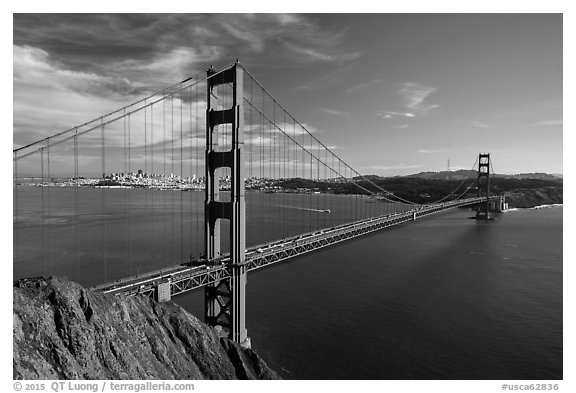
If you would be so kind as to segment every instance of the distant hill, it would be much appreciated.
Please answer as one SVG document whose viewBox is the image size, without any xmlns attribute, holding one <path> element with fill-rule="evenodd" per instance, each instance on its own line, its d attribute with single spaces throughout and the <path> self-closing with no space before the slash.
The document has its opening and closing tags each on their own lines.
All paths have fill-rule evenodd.
<svg viewBox="0 0 576 393">
<path fill-rule="evenodd" d="M 476 196 L 478 192 L 476 186 L 477 172 L 473 170 L 462 170 L 453 172 L 428 172 L 407 176 L 383 177 L 372 175 L 364 177 L 355 177 L 353 181 L 341 179 L 333 181 L 322 181 L 301 178 L 280 180 L 277 185 L 282 189 L 291 190 L 313 190 L 317 192 L 335 194 L 367 194 L 377 195 L 383 199 L 405 200 L 417 203 L 429 203 L 440 200 L 444 200 L 449 194 L 455 197 Z M 491 194 L 498 195 L 503 193 L 507 195 L 511 207 L 531 207 L 539 205 L 563 203 L 563 179 L 545 174 L 520 174 L 503 176 L 498 174 L 492 178 L 490 184 Z M 388 194 L 392 192 L 395 196 Z"/>
<path fill-rule="evenodd" d="M 456 171 L 452 171 L 430 172 L 422 172 L 415 174 L 404 176 L 404 177 L 424 179 L 431 180 L 460 180 L 468 178 L 473 178 L 477 176 L 477 171 L 469 170 L 458 170 Z"/>
<path fill-rule="evenodd" d="M 542 173 L 521 173 L 523 174 L 505 175 L 501 175 L 497 174 L 494 176 L 507 178 L 524 179 L 529 179 L 552 180 L 557 180 L 562 179 L 562 175 Z"/>
<path fill-rule="evenodd" d="M 468 178 L 475 178 L 477 175 L 477 171 L 473 170 L 460 170 L 456 171 L 425 172 L 404 176 L 402 177 L 432 180 L 460 180 Z M 517 179 L 527 179 L 550 180 L 561 180 L 563 175 L 542 173 L 526 173 L 507 175 L 509 174 L 499 174 L 497 173 L 492 176 L 496 178 Z"/>
</svg>

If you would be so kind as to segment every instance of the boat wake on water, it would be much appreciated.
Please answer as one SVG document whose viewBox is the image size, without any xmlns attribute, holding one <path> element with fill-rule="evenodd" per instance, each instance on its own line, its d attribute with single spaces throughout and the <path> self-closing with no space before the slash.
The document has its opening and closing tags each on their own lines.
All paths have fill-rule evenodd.
<svg viewBox="0 0 576 393">
<path fill-rule="evenodd" d="M 273 205 L 275 206 L 293 209 L 298 210 L 310 211 L 314 212 L 325 213 L 331 213 L 331 210 L 329 209 L 318 209 L 310 208 L 298 207 L 286 205 Z"/>
</svg>

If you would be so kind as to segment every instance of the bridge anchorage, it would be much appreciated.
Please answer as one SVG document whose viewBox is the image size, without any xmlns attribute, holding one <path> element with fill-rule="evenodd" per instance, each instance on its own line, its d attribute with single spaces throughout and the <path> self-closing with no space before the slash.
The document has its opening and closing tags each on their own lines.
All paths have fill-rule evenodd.
<svg viewBox="0 0 576 393">
<path fill-rule="evenodd" d="M 474 172 L 443 198 L 426 204 L 415 203 L 388 191 L 351 167 L 286 110 L 242 65 L 237 63 L 218 71 L 212 68 L 104 116 L 14 150 L 14 276 L 69 275 L 74 267 L 77 281 L 87 280 L 96 290 L 119 295 L 148 295 L 161 302 L 204 286 L 204 317 L 206 322 L 242 346 L 250 346 L 246 323 L 246 285 L 249 272 L 380 230 L 459 207 L 475 208 L 477 219 L 488 220 L 490 211 L 504 209 L 505 199 L 490 194 L 490 177 L 493 171 L 489 153 L 478 155 L 478 173 Z M 247 196 L 259 215 L 267 202 L 270 207 L 264 221 L 257 221 L 259 233 L 250 232 L 247 245 Z M 102 162 L 102 178 L 80 160 L 82 152 Z M 62 268 L 59 272 L 52 270 L 52 260 L 57 260 Z M 177 194 L 180 198 L 179 215 L 173 201 Z M 203 255 L 186 261 L 185 245 L 190 255 Z M 96 226 L 102 230 L 101 237 L 94 235 Z M 102 264 L 104 277 L 96 278 Z M 106 167 L 119 173 L 107 175 Z M 195 176 L 202 171 L 204 175 L 200 182 Z M 101 205 L 94 208 L 93 200 L 100 200 Z M 265 220 L 272 226 L 261 229 Z M 180 248 L 175 242 L 180 234 Z M 474 183 L 478 193 L 473 195 Z"/>
</svg>

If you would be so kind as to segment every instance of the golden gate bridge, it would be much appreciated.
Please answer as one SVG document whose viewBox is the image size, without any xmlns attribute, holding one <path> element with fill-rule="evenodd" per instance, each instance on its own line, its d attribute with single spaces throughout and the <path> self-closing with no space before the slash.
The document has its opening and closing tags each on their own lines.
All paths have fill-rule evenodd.
<svg viewBox="0 0 576 393">
<path fill-rule="evenodd" d="M 490 195 L 490 176 L 493 170 L 489 154 L 479 154 L 471 168 L 477 169 L 475 176 L 463 179 L 451 192 L 436 201 L 421 204 L 396 195 L 354 169 L 287 110 L 238 62 L 220 70 L 210 69 L 154 93 L 134 103 L 74 127 L 13 150 L 14 248 L 13 266 L 14 278 L 64 274 L 103 292 L 124 295 L 145 294 L 162 301 L 201 287 L 205 288 L 205 321 L 226 331 L 230 338 L 243 345 L 250 345 L 245 321 L 247 273 L 370 233 L 458 207 L 476 206 L 476 219 L 489 219 L 489 211 L 502 209 L 503 199 Z"/>
</svg>

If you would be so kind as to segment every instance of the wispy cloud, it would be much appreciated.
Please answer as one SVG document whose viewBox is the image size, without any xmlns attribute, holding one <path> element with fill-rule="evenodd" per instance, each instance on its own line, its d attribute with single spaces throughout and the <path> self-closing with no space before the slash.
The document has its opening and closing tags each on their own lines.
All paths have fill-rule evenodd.
<svg viewBox="0 0 576 393">
<path fill-rule="evenodd" d="M 256 31 L 255 31 L 240 27 L 230 23 L 223 23 L 222 25 L 224 29 L 228 31 L 231 35 L 243 41 L 248 45 L 256 52 L 261 52 L 264 50 L 266 41 L 265 37 L 258 35 Z"/>
<path fill-rule="evenodd" d="M 290 128 L 290 124 L 287 124 L 285 129 L 286 129 L 288 134 L 291 135 L 295 134 L 298 135 L 307 135 L 308 133 L 313 134 L 317 134 L 322 132 L 322 130 L 308 123 L 301 123 L 301 126 L 297 124 L 295 128 Z"/>
<path fill-rule="evenodd" d="M 14 121 L 14 143 L 22 145 L 33 141 L 80 123 L 121 106 L 126 103 L 126 97 L 135 98 L 132 93 L 139 84 L 126 79 L 64 68 L 52 59 L 47 52 L 41 49 L 16 45 L 13 49 L 14 73 L 13 79 L 14 87 L 13 105 Z"/>
<path fill-rule="evenodd" d="M 338 116 L 347 117 L 349 117 L 351 114 L 349 112 L 336 110 L 326 108 L 322 108 L 321 111 L 326 113 Z"/>
<path fill-rule="evenodd" d="M 214 62 L 222 56 L 222 49 L 217 46 L 204 46 L 200 48 L 179 47 L 173 48 L 165 52 L 156 53 L 149 61 L 144 62 L 139 59 L 130 59 L 110 65 L 110 69 L 117 75 L 128 75 L 132 80 L 145 81 L 147 85 L 162 86 L 166 84 L 168 80 L 172 81 L 179 80 L 196 73 L 200 71 L 203 65 Z M 173 75 L 169 80 L 167 76 L 171 74 Z"/>
<path fill-rule="evenodd" d="M 244 143 L 247 145 L 255 145 L 257 146 L 270 145 L 272 141 L 272 138 L 267 137 L 263 137 L 257 136 L 259 137 L 250 138 L 245 140 Z"/>
<path fill-rule="evenodd" d="M 405 112 L 382 111 L 379 111 L 378 113 L 377 111 L 377 116 L 383 118 L 383 119 L 402 118 L 411 118 L 415 116 L 413 113 Z"/>
<path fill-rule="evenodd" d="M 141 84 L 120 76 L 110 76 L 63 67 L 44 50 L 28 46 L 13 45 L 13 78 L 16 92 L 21 93 L 23 88 L 33 89 L 70 90 L 80 93 L 98 95 L 107 93 L 108 98 L 112 93 L 114 96 L 128 94 Z"/>
<path fill-rule="evenodd" d="M 358 84 L 347 89 L 346 90 L 347 93 L 353 93 L 363 91 L 369 88 L 377 85 L 383 83 L 386 79 L 382 78 L 378 78 L 372 80 L 368 82 Z"/>
<path fill-rule="evenodd" d="M 311 91 L 325 89 L 340 85 L 344 83 L 350 75 L 350 71 L 355 67 L 356 63 L 352 63 L 345 66 L 336 69 L 327 73 L 320 77 L 307 81 L 304 83 L 293 88 L 293 90 L 300 91 Z"/>
<path fill-rule="evenodd" d="M 244 124 L 244 132 L 248 134 L 254 134 L 262 132 L 264 134 L 271 134 L 269 133 L 277 134 L 283 132 L 291 137 L 296 136 L 304 136 L 310 134 L 315 134 L 321 132 L 319 129 L 307 123 L 301 123 L 301 125 L 296 123 L 292 123 L 276 122 L 274 127 L 269 125 L 255 124 Z"/>
<path fill-rule="evenodd" d="M 354 60 L 361 56 L 360 52 L 329 53 L 322 51 L 323 50 L 308 47 L 304 47 L 290 43 L 284 40 L 281 40 L 286 48 L 287 48 L 299 55 L 304 56 L 307 60 L 315 62 L 346 62 Z"/>
<path fill-rule="evenodd" d="M 293 14 L 279 13 L 277 14 L 272 14 L 273 17 L 277 19 L 280 23 L 280 24 L 284 26 L 289 25 L 302 23 L 303 19 L 304 18 L 299 15 Z"/>
<path fill-rule="evenodd" d="M 359 51 L 349 49 L 345 42 L 347 31 L 345 27 L 338 30 L 321 27 L 316 17 L 305 15 L 281 14 L 82 14 L 75 15 L 63 14 L 38 15 L 31 14 L 14 14 L 14 45 L 41 49 L 58 60 L 61 68 L 114 77 L 121 76 L 131 80 L 142 82 L 154 90 L 171 81 L 180 80 L 198 71 L 206 69 L 208 65 L 240 57 L 250 64 L 280 65 L 296 67 L 317 62 L 338 64 L 356 59 L 361 55 Z"/>
<path fill-rule="evenodd" d="M 480 128 L 484 129 L 492 127 L 489 124 L 482 122 L 478 120 L 474 120 L 473 122 L 472 120 L 472 126 L 477 127 L 475 128 Z"/>
<path fill-rule="evenodd" d="M 376 115 L 384 119 L 407 118 L 413 118 L 422 116 L 439 107 L 441 105 L 428 103 L 428 97 L 436 91 L 436 88 L 427 86 L 414 82 L 404 82 L 397 92 L 401 101 L 399 105 L 405 111 L 390 111 L 382 110 L 377 112 Z"/>
<path fill-rule="evenodd" d="M 320 145 L 303 145 L 302 147 L 307 150 L 310 151 L 320 150 L 321 151 L 325 150 L 325 147 Z M 330 150 L 340 149 L 338 148 L 340 147 L 332 145 L 330 146 L 325 146 Z M 298 148 L 295 149 L 298 150 Z"/>
<path fill-rule="evenodd" d="M 561 119 L 555 119 L 553 120 L 544 120 L 535 122 L 530 124 L 530 126 L 535 127 L 545 127 L 552 126 L 563 125 L 563 120 Z"/>
<path fill-rule="evenodd" d="M 14 130 L 14 145 L 19 146 L 47 136 L 132 102 L 169 84 L 203 71 L 211 64 L 217 65 L 235 58 L 240 52 L 254 63 L 297 67 L 316 62 L 340 64 L 357 58 L 361 53 L 349 49 L 343 44 L 348 32 L 345 27 L 338 30 L 323 28 L 314 16 L 286 14 L 108 14 L 49 15 L 15 14 L 13 30 Z M 311 89 L 336 84 L 350 68 L 345 66 L 323 78 L 312 80 Z M 307 132 L 296 126 L 295 135 L 303 135 Z M 311 133 L 319 132 L 314 127 L 305 126 Z M 266 50 L 273 44 L 275 51 Z"/>
<path fill-rule="evenodd" d="M 433 105 L 425 103 L 425 100 L 433 93 L 437 90 L 436 88 L 427 86 L 414 82 L 405 82 L 398 92 L 402 99 L 404 106 L 405 107 L 414 111 L 425 112 L 439 107 L 439 105 Z"/>
</svg>

